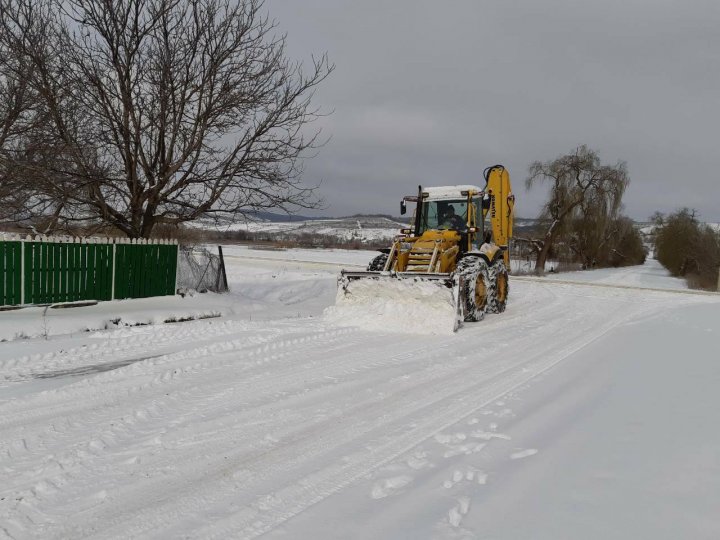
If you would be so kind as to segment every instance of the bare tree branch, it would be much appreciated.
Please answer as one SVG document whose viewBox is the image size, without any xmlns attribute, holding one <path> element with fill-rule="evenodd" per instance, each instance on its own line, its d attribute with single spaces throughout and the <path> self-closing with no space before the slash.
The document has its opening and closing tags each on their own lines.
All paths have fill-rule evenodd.
<svg viewBox="0 0 720 540">
<path fill-rule="evenodd" d="M 121 3 L 98 0 L 0 0 L 10 15 L 2 26 L 5 42 L 33 72 L 29 80 L 50 121 L 42 134 L 44 158 L 32 164 L 44 179 L 43 192 L 50 200 L 62 202 L 59 219 L 70 220 L 80 217 L 104 221 L 132 237 L 148 237 L 157 223 L 175 225 L 216 214 L 233 220 L 263 208 L 291 209 L 316 207 L 319 203 L 314 187 L 302 183 L 302 160 L 322 144 L 319 131 L 308 128 L 322 113 L 311 104 L 315 90 L 334 69 L 325 55 L 314 60 L 308 70 L 286 59 L 285 41 L 264 11 L 263 0 L 129 0 Z M 32 13 L 36 5 L 44 7 L 44 40 L 29 40 L 29 31 L 37 22 Z"/>
</svg>

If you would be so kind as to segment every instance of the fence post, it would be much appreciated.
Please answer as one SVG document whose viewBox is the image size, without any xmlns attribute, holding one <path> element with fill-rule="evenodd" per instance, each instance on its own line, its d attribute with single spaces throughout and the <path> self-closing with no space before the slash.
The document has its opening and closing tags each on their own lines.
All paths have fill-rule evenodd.
<svg viewBox="0 0 720 540">
<path fill-rule="evenodd" d="M 175 255 L 175 275 L 173 291 L 173 295 L 178 293 L 177 292 L 177 275 L 179 270 L 179 266 L 178 261 L 180 248 L 179 247 L 179 243 L 176 239 L 172 241 L 173 245 L 177 246 L 175 250 L 174 249 Z"/>
<path fill-rule="evenodd" d="M 720 267 L 718 270 L 718 276 L 717 291 L 720 292 Z"/>
<path fill-rule="evenodd" d="M 224 283 L 224 289 L 226 292 L 229 288 L 227 280 L 226 272 L 223 253 L 222 246 L 218 245 L 219 256 L 220 262 L 220 268 L 218 274 L 217 280 L 219 285 L 220 277 L 221 275 Z M 215 287 L 218 288 L 218 292 L 220 292 L 219 286 Z"/>
<path fill-rule="evenodd" d="M 111 262 L 112 266 L 111 291 L 111 300 L 115 300 L 115 291 L 116 269 L 116 241 L 114 238 L 112 241 L 112 258 Z"/>
<path fill-rule="evenodd" d="M 20 246 L 21 250 L 20 253 L 20 270 L 21 274 L 20 295 L 20 305 L 25 305 L 25 241 L 20 236 Z"/>
</svg>

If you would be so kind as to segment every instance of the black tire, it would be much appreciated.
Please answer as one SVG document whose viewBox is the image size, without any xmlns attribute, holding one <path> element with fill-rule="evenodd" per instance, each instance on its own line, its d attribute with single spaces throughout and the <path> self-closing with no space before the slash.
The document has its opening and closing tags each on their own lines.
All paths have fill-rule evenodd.
<svg viewBox="0 0 720 540">
<path fill-rule="evenodd" d="M 382 253 L 374 258 L 367 266 L 367 271 L 383 271 L 388 258 L 388 254 Z"/>
<path fill-rule="evenodd" d="M 460 279 L 460 293 L 459 300 L 462 304 L 464 316 L 464 321 L 471 322 L 483 320 L 488 304 L 489 277 L 487 264 L 482 258 L 476 257 L 465 257 L 459 261 L 455 273 L 456 279 Z"/>
<path fill-rule="evenodd" d="M 507 268 L 502 260 L 497 260 L 488 268 L 489 274 L 488 304 L 487 313 L 501 313 L 505 311 L 509 290 L 509 281 Z"/>
</svg>

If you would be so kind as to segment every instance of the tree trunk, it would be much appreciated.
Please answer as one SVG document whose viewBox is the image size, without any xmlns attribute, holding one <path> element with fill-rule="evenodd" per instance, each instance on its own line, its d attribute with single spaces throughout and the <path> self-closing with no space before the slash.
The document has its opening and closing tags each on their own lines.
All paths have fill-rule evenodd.
<svg viewBox="0 0 720 540">
<path fill-rule="evenodd" d="M 536 260 L 535 270 L 535 274 L 543 274 L 546 262 L 552 243 L 548 241 L 544 241 L 542 249 L 538 253 Z"/>
<path fill-rule="evenodd" d="M 536 260 L 535 270 L 535 274 L 543 274 L 544 272 L 545 265 L 549 252 L 553 245 L 557 234 L 557 227 L 560 221 L 559 219 L 556 219 L 549 228 L 545 236 L 542 247 L 538 253 Z"/>
</svg>

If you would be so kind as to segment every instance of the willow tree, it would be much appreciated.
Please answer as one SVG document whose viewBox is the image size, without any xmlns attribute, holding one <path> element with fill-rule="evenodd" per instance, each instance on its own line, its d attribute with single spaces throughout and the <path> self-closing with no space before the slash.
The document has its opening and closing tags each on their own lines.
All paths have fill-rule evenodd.
<svg viewBox="0 0 720 540">
<path fill-rule="evenodd" d="M 315 89 L 333 69 L 325 56 L 313 59 L 309 68 L 287 59 L 285 40 L 265 11 L 262 0 L 2 0 L 2 41 L 19 54 L 32 69 L 31 85 L 50 118 L 42 135 L 44 156 L 21 165 L 35 169 L 36 176 L 44 180 L 42 196 L 62 203 L 61 218 L 103 221 L 131 237 L 149 237 L 157 224 L 175 225 L 205 217 L 220 215 L 232 219 L 263 208 L 295 209 L 317 206 L 316 190 L 301 181 L 302 159 L 318 147 L 318 131 L 308 128 L 320 113 L 311 103 Z M 40 24 L 42 37 L 32 32 Z"/>
<path fill-rule="evenodd" d="M 568 239 L 589 261 L 601 246 L 618 214 L 622 201 L 623 194 L 629 182 L 626 165 L 623 161 L 613 165 L 602 165 L 596 152 L 583 145 L 572 152 L 547 162 L 537 161 L 531 164 L 526 182 L 528 189 L 539 183 L 549 184 L 548 198 L 541 211 L 540 220 L 547 225 L 542 236 L 531 241 L 537 247 L 536 272 L 542 272 L 551 249 L 560 238 Z"/>
</svg>

